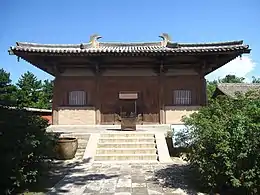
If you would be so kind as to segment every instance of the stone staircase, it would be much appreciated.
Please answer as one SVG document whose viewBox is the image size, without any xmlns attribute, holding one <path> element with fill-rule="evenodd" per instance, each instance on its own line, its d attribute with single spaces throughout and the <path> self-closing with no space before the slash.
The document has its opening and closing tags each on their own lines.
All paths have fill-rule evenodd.
<svg viewBox="0 0 260 195">
<path fill-rule="evenodd" d="M 67 133 L 60 135 L 66 137 L 70 136 L 68 137 L 74 137 L 78 138 L 78 147 L 77 151 L 75 155 L 75 158 L 82 159 L 83 156 L 87 145 L 90 137 L 90 134 L 86 133 Z"/>
<path fill-rule="evenodd" d="M 154 134 L 150 133 L 126 132 L 120 132 L 116 133 L 101 133 L 97 145 L 96 153 L 94 157 L 94 161 L 128 161 L 126 162 L 133 161 L 143 161 L 147 162 L 152 160 L 153 162 L 158 160 L 156 140 Z"/>
</svg>

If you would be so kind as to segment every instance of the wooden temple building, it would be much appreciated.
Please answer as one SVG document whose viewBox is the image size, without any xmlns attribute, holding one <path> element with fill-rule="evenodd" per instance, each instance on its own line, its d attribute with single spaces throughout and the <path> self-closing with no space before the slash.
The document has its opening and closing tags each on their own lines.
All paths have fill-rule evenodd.
<svg viewBox="0 0 260 195">
<path fill-rule="evenodd" d="M 92 35 L 88 43 L 72 44 L 44 44 L 21 42 L 17 42 L 15 46 L 10 48 L 9 53 L 17 56 L 55 77 L 54 87 L 53 108 L 53 124 L 59 125 L 84 125 L 107 124 L 120 124 L 121 117 L 126 116 L 136 116 L 138 124 L 176 124 L 181 123 L 182 116 L 189 114 L 196 110 L 207 103 L 206 92 L 206 85 L 205 76 L 215 70 L 244 53 L 250 53 L 249 46 L 240 41 L 213 43 L 187 44 L 172 42 L 167 34 L 164 33 L 160 36 L 162 40 L 157 42 L 131 43 L 99 42 L 101 37 L 97 35 Z"/>
</svg>

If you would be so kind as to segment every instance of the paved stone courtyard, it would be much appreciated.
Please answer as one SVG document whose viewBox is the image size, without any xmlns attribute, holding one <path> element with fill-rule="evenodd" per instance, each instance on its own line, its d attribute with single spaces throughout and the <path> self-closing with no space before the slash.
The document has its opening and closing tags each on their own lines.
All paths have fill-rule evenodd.
<svg viewBox="0 0 260 195">
<path fill-rule="evenodd" d="M 185 169 L 187 169 L 187 165 L 175 163 L 171 164 L 121 164 L 93 163 L 95 164 L 87 163 L 80 163 L 72 169 L 48 194 L 52 194 L 93 195 L 100 195 L 146 195 L 169 194 L 181 195 L 184 194 L 197 194 L 193 190 L 189 189 L 185 179 Z"/>
</svg>

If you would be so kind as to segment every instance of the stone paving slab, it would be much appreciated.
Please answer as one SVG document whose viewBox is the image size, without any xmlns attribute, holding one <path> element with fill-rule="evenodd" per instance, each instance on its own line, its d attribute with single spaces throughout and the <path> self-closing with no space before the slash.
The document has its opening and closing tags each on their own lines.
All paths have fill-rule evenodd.
<svg viewBox="0 0 260 195">
<path fill-rule="evenodd" d="M 116 164 L 86 163 L 82 163 L 71 170 L 68 175 L 57 184 L 55 186 L 48 194 L 61 194 L 84 195 L 91 194 L 100 195 L 102 194 L 107 195 L 111 194 L 116 195 L 162 195 L 171 194 L 176 195 L 193 194 L 197 194 L 186 185 L 182 170 L 187 165 L 169 164 L 168 165 L 162 164 Z"/>
</svg>

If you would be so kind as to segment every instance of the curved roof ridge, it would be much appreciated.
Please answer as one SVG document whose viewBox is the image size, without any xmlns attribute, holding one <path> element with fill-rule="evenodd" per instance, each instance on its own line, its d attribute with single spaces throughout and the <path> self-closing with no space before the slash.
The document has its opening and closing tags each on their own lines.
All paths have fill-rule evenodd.
<svg viewBox="0 0 260 195">
<path fill-rule="evenodd" d="M 100 46 L 161 46 L 161 42 L 99 42 Z"/>
<path fill-rule="evenodd" d="M 18 46 L 25 47 L 31 46 L 32 47 L 43 47 L 58 48 L 76 48 L 80 47 L 81 44 L 48 44 L 38 43 L 22 42 L 16 42 L 17 47 Z M 90 44 L 88 43 L 83 43 L 86 44 Z"/>
<path fill-rule="evenodd" d="M 240 40 L 236 41 L 232 41 L 220 42 L 216 42 L 200 43 L 178 43 L 179 46 L 185 47 L 186 46 L 191 47 L 195 46 L 193 47 L 202 46 L 224 46 L 237 45 L 241 45 L 243 44 L 243 40 Z M 176 44 L 174 43 L 169 43 L 172 44 Z"/>
<path fill-rule="evenodd" d="M 39 43 L 21 42 L 16 42 L 17 47 L 18 46 L 25 47 L 41 47 L 58 48 L 80 48 L 81 45 L 90 46 L 91 46 L 91 44 L 90 42 L 86 43 L 72 44 L 45 44 Z M 110 46 L 115 47 L 122 46 L 120 47 L 129 46 L 161 46 L 161 42 L 124 42 L 99 42 L 99 46 L 104 46 L 108 47 Z"/>
</svg>

